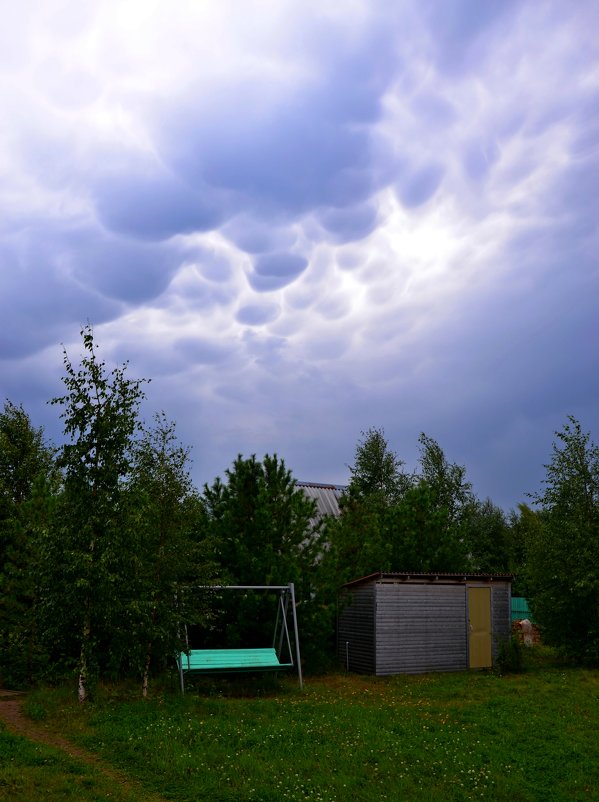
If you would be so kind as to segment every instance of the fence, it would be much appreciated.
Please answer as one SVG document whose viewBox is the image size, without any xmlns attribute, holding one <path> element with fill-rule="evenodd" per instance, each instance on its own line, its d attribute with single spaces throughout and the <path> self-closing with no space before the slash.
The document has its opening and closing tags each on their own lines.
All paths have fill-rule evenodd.
<svg viewBox="0 0 599 802">
<path fill-rule="evenodd" d="M 518 620 L 527 619 L 531 621 L 531 623 L 535 623 L 526 598 L 522 597 L 512 597 L 511 604 L 511 618 L 512 622 Z"/>
</svg>

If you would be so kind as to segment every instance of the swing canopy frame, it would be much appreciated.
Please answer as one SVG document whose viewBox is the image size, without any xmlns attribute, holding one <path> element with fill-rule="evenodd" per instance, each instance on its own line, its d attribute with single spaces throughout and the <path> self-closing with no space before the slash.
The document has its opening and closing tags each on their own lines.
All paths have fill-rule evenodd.
<svg viewBox="0 0 599 802">
<path fill-rule="evenodd" d="M 189 675 L 275 671 L 290 669 L 296 665 L 300 688 L 303 688 L 303 682 L 296 608 L 294 582 L 286 585 L 235 585 L 203 586 L 204 590 L 261 591 L 278 593 L 277 612 L 271 648 L 201 649 L 190 649 L 187 634 L 187 627 L 185 626 L 186 649 L 177 655 L 181 692 L 185 694 L 185 677 Z M 287 618 L 289 605 L 291 608 L 294 648 L 292 646 Z M 287 657 L 287 662 L 280 659 L 284 653 Z"/>
</svg>

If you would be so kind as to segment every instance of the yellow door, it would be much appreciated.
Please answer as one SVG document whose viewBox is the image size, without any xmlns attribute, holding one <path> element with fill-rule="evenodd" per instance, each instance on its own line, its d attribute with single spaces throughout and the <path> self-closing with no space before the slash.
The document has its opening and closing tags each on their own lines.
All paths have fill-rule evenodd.
<svg viewBox="0 0 599 802">
<path fill-rule="evenodd" d="M 469 641 L 469 668 L 484 668 L 492 666 L 491 636 L 491 589 L 480 587 L 468 587 Z"/>
</svg>

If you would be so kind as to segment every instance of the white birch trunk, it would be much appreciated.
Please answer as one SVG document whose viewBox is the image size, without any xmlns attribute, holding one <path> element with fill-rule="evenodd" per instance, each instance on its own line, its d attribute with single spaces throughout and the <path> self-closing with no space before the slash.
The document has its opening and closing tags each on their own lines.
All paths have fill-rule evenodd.
<svg viewBox="0 0 599 802">
<path fill-rule="evenodd" d="M 84 654 L 82 649 L 80 660 L 80 668 L 78 680 L 78 701 L 81 703 L 87 701 L 87 667 Z"/>
<path fill-rule="evenodd" d="M 78 689 L 78 700 L 81 704 L 86 701 L 88 697 L 88 669 L 87 652 L 88 644 L 91 632 L 91 626 L 88 618 L 83 625 L 83 637 L 81 647 L 79 668 Z"/>
<path fill-rule="evenodd" d="M 149 674 L 151 659 L 151 645 L 153 644 L 149 643 L 147 648 L 146 657 L 143 676 L 142 691 L 142 697 L 146 699 L 148 694 L 149 678 Z"/>
</svg>

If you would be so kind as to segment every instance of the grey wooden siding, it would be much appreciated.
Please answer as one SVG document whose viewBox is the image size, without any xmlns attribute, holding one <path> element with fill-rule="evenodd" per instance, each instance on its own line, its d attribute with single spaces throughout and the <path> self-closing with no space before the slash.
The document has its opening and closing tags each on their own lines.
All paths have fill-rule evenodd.
<svg viewBox="0 0 599 802">
<path fill-rule="evenodd" d="M 375 673 L 375 589 L 372 584 L 355 590 L 347 597 L 341 599 L 338 623 L 338 658 L 345 667 L 349 657 L 348 670 L 360 673 Z"/>
<path fill-rule="evenodd" d="M 495 662 L 501 643 L 507 641 L 511 636 L 511 586 L 507 583 L 502 583 L 492 586 L 492 650 L 493 662 Z"/>
<path fill-rule="evenodd" d="M 466 621 L 466 587 L 462 585 L 423 585 L 407 584 L 376 584 L 376 675 L 385 675 L 431 671 L 449 671 L 465 669 L 468 664 Z"/>
</svg>

